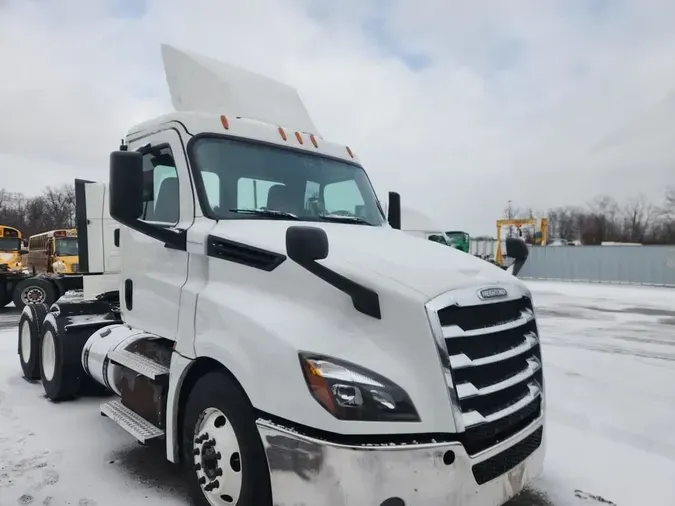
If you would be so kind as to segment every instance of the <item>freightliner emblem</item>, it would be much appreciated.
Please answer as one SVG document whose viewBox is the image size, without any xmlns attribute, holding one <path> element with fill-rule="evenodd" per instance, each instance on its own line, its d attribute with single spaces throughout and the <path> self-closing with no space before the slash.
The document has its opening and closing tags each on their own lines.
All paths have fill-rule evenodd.
<svg viewBox="0 0 675 506">
<path fill-rule="evenodd" d="M 478 295 L 483 300 L 499 298 L 507 297 L 508 293 L 506 289 L 499 287 L 493 287 L 489 288 L 486 288 L 479 290 Z"/>
</svg>

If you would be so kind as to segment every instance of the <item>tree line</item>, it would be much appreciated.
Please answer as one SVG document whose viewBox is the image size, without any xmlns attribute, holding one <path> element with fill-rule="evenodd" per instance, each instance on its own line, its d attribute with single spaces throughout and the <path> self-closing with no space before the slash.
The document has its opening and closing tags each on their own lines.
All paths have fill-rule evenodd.
<svg viewBox="0 0 675 506">
<path fill-rule="evenodd" d="M 597 245 L 607 241 L 649 244 L 675 244 L 675 186 L 666 190 L 661 202 L 651 202 L 643 195 L 638 195 L 620 203 L 609 195 L 600 195 L 584 206 L 564 206 L 537 212 L 531 208 L 510 206 L 504 210 L 504 217 L 530 219 L 547 217 L 549 221 L 549 239 L 557 238 L 581 242 L 586 245 Z M 0 225 L 11 226 L 19 229 L 25 237 L 50 230 L 75 227 L 75 191 L 72 183 L 54 187 L 46 187 L 41 194 L 32 197 L 0 189 Z"/>
<path fill-rule="evenodd" d="M 543 212 L 536 212 L 529 208 L 518 208 L 510 205 L 504 212 L 505 217 L 520 218 L 536 218 L 547 217 L 549 222 L 548 231 L 549 240 L 556 238 L 580 242 L 585 245 L 599 245 L 603 242 L 618 242 L 641 243 L 647 245 L 675 245 L 675 187 L 670 187 L 665 192 L 664 196 L 660 202 L 651 202 L 642 194 L 632 197 L 620 202 L 608 195 L 599 195 L 584 206 L 564 206 L 550 209 Z"/>
<path fill-rule="evenodd" d="M 65 184 L 57 187 L 47 187 L 37 196 L 27 196 L 21 193 L 10 192 L 0 188 L 0 225 L 14 227 L 20 230 L 24 238 L 32 235 L 55 229 L 75 228 L 75 195 L 74 184 Z"/>
</svg>

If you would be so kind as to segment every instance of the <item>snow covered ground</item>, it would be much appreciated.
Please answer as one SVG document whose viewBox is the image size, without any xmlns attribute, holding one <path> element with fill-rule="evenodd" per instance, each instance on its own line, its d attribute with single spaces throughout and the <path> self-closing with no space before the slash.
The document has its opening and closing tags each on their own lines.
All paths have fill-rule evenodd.
<svg viewBox="0 0 675 506">
<path fill-rule="evenodd" d="M 534 294 L 543 344 L 547 393 L 547 455 L 544 473 L 531 489 L 508 506 L 675 506 L 675 290 L 652 288 L 536 282 L 529 282 Z M 0 311 L 0 506 L 28 504 L 95 506 L 139 505 L 168 506 L 189 504 L 180 471 L 164 461 L 160 452 L 140 446 L 114 424 L 98 414 L 99 399 L 84 399 L 60 405 L 50 404 L 43 396 L 42 385 L 26 383 L 21 377 L 16 350 L 15 314 Z"/>
</svg>

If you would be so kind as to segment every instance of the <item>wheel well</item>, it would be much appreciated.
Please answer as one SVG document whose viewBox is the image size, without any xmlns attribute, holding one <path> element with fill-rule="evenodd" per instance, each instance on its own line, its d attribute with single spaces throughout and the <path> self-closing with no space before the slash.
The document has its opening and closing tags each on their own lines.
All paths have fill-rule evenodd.
<svg viewBox="0 0 675 506">
<path fill-rule="evenodd" d="M 181 447 L 182 441 L 184 408 L 190 393 L 199 378 L 211 372 L 218 371 L 225 373 L 240 390 L 249 402 L 251 402 L 241 384 L 228 368 L 216 360 L 206 357 L 199 357 L 190 365 L 182 384 L 180 390 L 177 418 L 176 419 L 176 443 L 178 447 L 178 456 L 179 462 L 182 458 L 182 449 Z"/>
</svg>

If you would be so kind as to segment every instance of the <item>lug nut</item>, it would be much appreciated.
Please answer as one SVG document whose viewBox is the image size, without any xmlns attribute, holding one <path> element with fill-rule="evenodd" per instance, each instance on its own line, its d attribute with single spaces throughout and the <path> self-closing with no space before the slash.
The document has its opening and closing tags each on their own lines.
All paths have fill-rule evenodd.
<svg viewBox="0 0 675 506">
<path fill-rule="evenodd" d="M 215 475 L 218 476 L 222 476 L 223 474 L 223 472 L 221 468 L 217 468 L 215 472 Z"/>
<path fill-rule="evenodd" d="M 195 465 L 195 469 L 197 470 L 201 470 L 202 467 L 200 463 L 196 463 Z"/>
<path fill-rule="evenodd" d="M 202 485 L 206 483 L 206 478 L 202 476 L 203 477 L 199 478 L 198 483 Z"/>
<path fill-rule="evenodd" d="M 217 452 L 215 456 L 216 459 L 219 460 L 223 457 L 222 456 L 220 452 Z"/>
<path fill-rule="evenodd" d="M 194 449 L 193 451 L 193 455 L 196 456 L 200 455 L 200 450 L 198 449 Z"/>
</svg>

